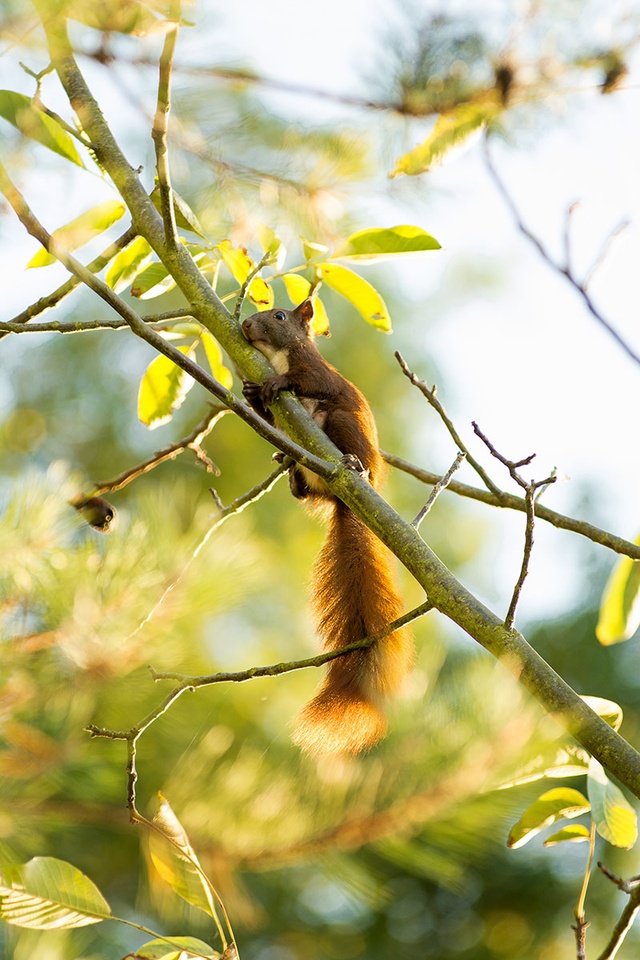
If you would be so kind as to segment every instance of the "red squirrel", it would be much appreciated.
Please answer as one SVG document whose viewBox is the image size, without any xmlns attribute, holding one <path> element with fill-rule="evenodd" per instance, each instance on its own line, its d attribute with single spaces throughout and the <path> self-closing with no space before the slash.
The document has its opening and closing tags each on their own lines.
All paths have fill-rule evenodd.
<svg viewBox="0 0 640 960">
<path fill-rule="evenodd" d="M 314 342 L 312 299 L 307 299 L 293 310 L 279 308 L 256 313 L 243 320 L 242 331 L 247 340 L 268 358 L 277 374 L 258 384 L 245 382 L 243 391 L 248 402 L 270 422 L 274 422 L 269 407 L 281 391 L 293 391 L 316 422 L 344 455 L 345 462 L 363 472 L 376 490 L 380 486 L 383 470 L 376 426 L 369 404 L 361 392 L 322 357 Z M 318 476 L 294 463 L 290 469 L 290 488 L 295 497 L 329 509 L 328 534 L 312 573 L 312 606 L 324 648 L 331 651 L 379 632 L 401 615 L 401 602 L 394 581 L 391 554 L 376 536 L 335 496 Z M 408 628 L 400 629 L 369 647 L 332 660 L 319 691 L 297 718 L 292 740 L 310 754 L 357 753 L 374 745 L 386 733 L 387 723 L 382 707 L 385 700 L 396 692 L 413 661 L 413 645 Z"/>
</svg>

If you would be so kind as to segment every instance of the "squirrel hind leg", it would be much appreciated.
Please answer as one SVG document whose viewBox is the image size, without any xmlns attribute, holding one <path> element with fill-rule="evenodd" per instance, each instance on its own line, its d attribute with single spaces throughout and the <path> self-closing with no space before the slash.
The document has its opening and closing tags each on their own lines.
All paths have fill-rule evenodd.
<svg viewBox="0 0 640 960">
<path fill-rule="evenodd" d="M 339 691 L 323 689 L 304 707 L 297 718 L 292 739 L 302 750 L 314 756 L 350 754 L 354 755 L 371 748 L 387 733 L 387 722 L 383 712 L 360 691 L 355 689 L 344 688 Z"/>
</svg>

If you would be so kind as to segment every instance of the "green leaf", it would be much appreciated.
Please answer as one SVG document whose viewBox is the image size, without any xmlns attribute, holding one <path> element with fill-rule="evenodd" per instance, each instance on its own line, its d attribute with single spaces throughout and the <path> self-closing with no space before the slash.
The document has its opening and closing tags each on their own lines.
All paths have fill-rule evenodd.
<svg viewBox="0 0 640 960">
<path fill-rule="evenodd" d="M 151 860 L 161 878 L 167 882 L 178 896 L 215 918 L 216 914 L 213 892 L 203 872 L 185 831 L 166 799 L 160 795 L 161 803 L 153 822 L 164 836 L 158 836 L 155 832 L 151 834 L 149 848 Z"/>
<path fill-rule="evenodd" d="M 544 847 L 549 847 L 562 842 L 589 842 L 590 838 L 590 831 L 586 826 L 579 824 L 575 824 L 566 826 L 559 831 L 553 834 L 546 839 L 543 844 Z"/>
<path fill-rule="evenodd" d="M 165 355 L 160 355 L 151 362 L 141 380 L 138 396 L 138 414 L 140 421 L 150 429 L 154 429 L 171 420 L 173 412 L 181 406 L 186 395 L 195 383 L 192 377 Z M 194 351 L 193 345 L 176 348 L 186 355 L 191 356 Z"/>
<path fill-rule="evenodd" d="M 269 263 L 270 265 L 279 270 L 283 265 L 286 255 L 286 249 L 281 239 L 272 229 L 264 225 L 262 225 L 257 228 L 258 237 L 265 253 L 269 253 L 273 256 Z"/>
<path fill-rule="evenodd" d="M 588 783 L 588 792 L 591 803 L 592 816 L 599 834 L 612 845 L 628 849 L 635 844 L 637 837 L 637 820 L 636 813 L 618 787 L 609 780 L 602 765 L 593 757 L 589 764 Z"/>
<path fill-rule="evenodd" d="M 553 753 L 547 752 L 540 754 L 518 770 L 516 774 L 507 781 L 500 784 L 497 789 L 506 789 L 545 778 L 562 778 L 586 775 L 590 758 L 588 753 L 578 746 L 567 744 L 555 749 Z"/>
<path fill-rule="evenodd" d="M 311 289 L 311 283 L 303 277 L 298 274 L 290 273 L 282 276 L 287 294 L 294 306 L 297 306 L 307 298 Z M 313 331 L 316 335 L 327 335 L 329 328 L 329 321 L 325 306 L 317 295 L 314 301 L 314 308 Z"/>
<path fill-rule="evenodd" d="M 0 90 L 0 115 L 18 129 L 24 136 L 37 141 L 59 155 L 82 167 L 84 166 L 76 147 L 73 138 L 62 128 L 58 122 L 34 106 L 30 98 L 22 94 L 8 90 Z"/>
<path fill-rule="evenodd" d="M 109 200 L 94 207 L 52 233 L 54 249 L 67 252 L 77 249 L 108 229 L 124 215 L 126 208 L 121 201 Z M 43 248 L 27 263 L 27 268 L 46 266 L 56 262 L 56 257 Z"/>
<path fill-rule="evenodd" d="M 174 214 L 177 228 L 185 229 L 197 234 L 204 239 L 207 239 L 201 226 L 194 212 L 182 197 L 173 190 Z M 150 195 L 150 197 L 156 209 L 161 213 L 162 207 L 160 188 L 156 185 Z"/>
<path fill-rule="evenodd" d="M 307 261 L 315 261 L 325 256 L 329 251 L 329 247 L 322 244 L 313 242 L 301 237 L 304 256 Z"/>
<path fill-rule="evenodd" d="M 401 157 L 390 175 L 392 178 L 403 174 L 413 176 L 429 171 L 434 166 L 441 163 L 447 155 L 451 156 L 455 148 L 459 149 L 469 145 L 470 138 L 480 136 L 483 127 L 497 116 L 501 108 L 497 99 L 487 98 L 481 101 L 464 103 L 441 115 L 438 119 L 429 137 L 422 143 Z"/>
<path fill-rule="evenodd" d="M 134 283 L 132 284 L 131 295 L 142 300 L 152 299 L 174 288 L 176 284 L 174 279 L 169 273 L 166 267 L 161 262 L 153 262 L 136 275 Z"/>
<path fill-rule="evenodd" d="M 621 557 L 612 570 L 603 594 L 598 623 L 596 627 L 596 636 L 601 644 L 608 645 L 629 639 L 637 630 L 640 625 L 640 563 L 628 557 Z M 640 536 L 634 542 L 640 545 Z"/>
<path fill-rule="evenodd" d="M 49 857 L 35 857 L 26 864 L 3 869 L 0 875 L 0 918 L 10 924 L 39 930 L 54 929 L 67 929 L 89 925 L 111 917 L 110 907 L 94 883 L 79 870 L 67 862 Z"/>
<path fill-rule="evenodd" d="M 118 293 L 127 288 L 146 263 L 151 255 L 151 247 L 143 237 L 137 237 L 114 257 L 105 274 L 105 280 L 108 286 Z"/>
<path fill-rule="evenodd" d="M 221 348 L 213 336 L 207 331 L 203 331 L 200 336 L 204 347 L 206 356 L 213 376 L 227 389 L 231 389 L 233 382 L 233 376 L 231 372 L 224 364 Z"/>
<path fill-rule="evenodd" d="M 209 960 L 217 960 L 221 955 L 205 942 L 193 937 L 172 937 L 165 940 L 153 940 L 136 949 L 135 953 L 128 956 L 125 960 L 149 960 L 189 960 L 193 957 L 202 958 Z"/>
<path fill-rule="evenodd" d="M 250 273 L 254 269 L 255 265 L 244 249 L 231 246 L 230 240 L 224 240 L 216 246 L 225 265 L 237 282 L 241 285 L 245 282 Z M 255 276 L 249 285 L 248 298 L 261 310 L 272 308 L 274 300 L 272 288 L 260 276 Z"/>
<path fill-rule="evenodd" d="M 623 711 L 619 704 L 610 700 L 594 696 L 588 696 L 586 695 L 581 697 L 593 711 L 610 725 L 614 730 L 618 731 L 622 723 L 623 717 Z"/>
<path fill-rule="evenodd" d="M 377 228 L 358 231 L 346 239 L 334 252 L 332 259 L 349 259 L 364 262 L 377 262 L 386 258 L 440 249 L 440 244 L 435 238 L 419 227 L 411 225 L 399 225 L 391 228 Z"/>
<path fill-rule="evenodd" d="M 518 821 L 511 829 L 507 842 L 508 847 L 514 849 L 523 845 L 548 826 L 563 818 L 571 819 L 589 811 L 590 805 L 586 797 L 577 790 L 563 787 L 550 790 L 544 793 L 532 804 L 526 809 Z"/>
<path fill-rule="evenodd" d="M 391 320 L 385 303 L 381 296 L 371 284 L 348 268 L 338 264 L 330 263 L 317 264 L 324 282 L 330 287 L 350 301 L 369 324 L 385 332 L 391 332 Z"/>
<path fill-rule="evenodd" d="M 151 32 L 169 29 L 169 23 L 158 19 L 145 4 L 136 0 L 102 0 L 98 3 L 93 0 L 73 0 L 65 7 L 65 15 L 102 32 L 113 31 L 136 36 L 144 36 Z"/>
</svg>

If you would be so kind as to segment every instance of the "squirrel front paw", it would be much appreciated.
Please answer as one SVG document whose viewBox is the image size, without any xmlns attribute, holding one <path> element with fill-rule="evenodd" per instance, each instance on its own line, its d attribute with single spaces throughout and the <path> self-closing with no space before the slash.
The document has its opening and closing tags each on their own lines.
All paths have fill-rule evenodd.
<svg viewBox="0 0 640 960">
<path fill-rule="evenodd" d="M 283 390 L 289 389 L 289 381 L 285 376 L 277 375 L 275 376 L 266 378 L 261 385 L 261 395 L 263 403 L 268 407 L 276 400 L 279 393 Z"/>
<path fill-rule="evenodd" d="M 341 462 L 345 467 L 358 473 L 361 478 L 368 481 L 370 480 L 370 472 L 368 468 L 365 468 L 360 459 L 355 454 L 344 454 L 341 458 Z"/>
<path fill-rule="evenodd" d="M 262 397 L 261 399 L 262 388 L 260 384 L 247 380 L 243 380 L 242 387 L 242 393 L 246 401 L 253 407 L 256 402 L 260 404 Z"/>
</svg>

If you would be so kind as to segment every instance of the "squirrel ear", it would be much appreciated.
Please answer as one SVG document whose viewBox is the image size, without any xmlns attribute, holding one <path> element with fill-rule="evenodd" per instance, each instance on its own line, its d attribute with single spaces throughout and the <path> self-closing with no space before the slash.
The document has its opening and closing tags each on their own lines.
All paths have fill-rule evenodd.
<svg viewBox="0 0 640 960">
<path fill-rule="evenodd" d="M 296 307 L 295 312 L 299 319 L 308 327 L 312 321 L 314 316 L 314 306 L 311 298 L 307 298 L 300 304 Z"/>
</svg>

